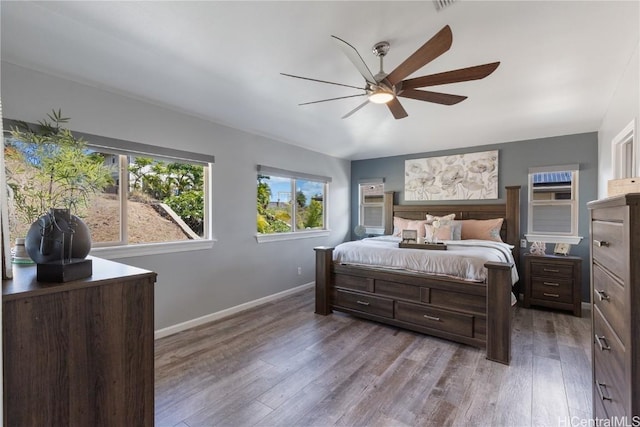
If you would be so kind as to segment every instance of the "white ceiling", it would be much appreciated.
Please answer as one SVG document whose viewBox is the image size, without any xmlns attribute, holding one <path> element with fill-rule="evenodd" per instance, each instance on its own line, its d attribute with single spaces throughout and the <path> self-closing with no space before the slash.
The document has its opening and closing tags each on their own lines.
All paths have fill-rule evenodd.
<svg viewBox="0 0 640 427">
<path fill-rule="evenodd" d="M 529 139 L 550 136 L 597 131 L 622 74 L 639 43 L 640 9 L 639 1 L 494 1 L 459 1 L 438 12 L 432 1 L 336 2 L 17 2 L 1 1 L 2 60 L 144 100 L 219 123 L 338 157 L 361 159 Z M 353 44 L 375 75 L 379 61 L 370 51 L 374 43 L 386 39 L 392 46 L 385 60 L 385 72 L 390 71 L 448 23 L 454 35 L 451 49 L 412 76 L 418 76 L 501 60 L 499 68 L 486 79 L 429 88 L 470 97 L 454 107 L 401 98 L 409 117 L 395 121 L 386 106 L 369 104 L 346 120 L 340 118 L 363 101 L 358 98 L 301 106 L 297 103 L 353 94 L 356 90 L 280 76 L 283 72 L 363 87 L 363 78 L 330 38 L 333 34 Z"/>
</svg>

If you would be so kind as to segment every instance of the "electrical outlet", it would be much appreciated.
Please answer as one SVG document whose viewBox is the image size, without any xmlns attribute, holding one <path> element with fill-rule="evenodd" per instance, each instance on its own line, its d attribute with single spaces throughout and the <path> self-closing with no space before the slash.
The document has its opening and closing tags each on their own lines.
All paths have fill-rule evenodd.
<svg viewBox="0 0 640 427">
<path fill-rule="evenodd" d="M 299 267 L 297 269 L 297 274 L 300 275 L 302 274 L 302 269 L 303 268 Z"/>
<path fill-rule="evenodd" d="M 525 239 L 521 239 L 520 242 L 520 247 L 523 248 L 527 248 L 527 240 Z"/>
</svg>

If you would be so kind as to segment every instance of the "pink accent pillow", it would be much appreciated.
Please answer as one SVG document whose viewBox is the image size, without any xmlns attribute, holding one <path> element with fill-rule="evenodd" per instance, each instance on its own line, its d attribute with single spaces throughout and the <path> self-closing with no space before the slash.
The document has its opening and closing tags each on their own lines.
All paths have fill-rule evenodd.
<svg viewBox="0 0 640 427">
<path fill-rule="evenodd" d="M 500 236 L 500 232 L 504 219 L 502 218 L 495 218 L 497 219 L 479 220 L 462 220 L 462 231 L 461 236 L 463 240 L 468 239 L 476 239 L 503 242 Z"/>
<path fill-rule="evenodd" d="M 425 241 L 430 242 L 434 240 L 434 237 L 440 240 L 451 240 L 453 239 L 452 235 L 453 231 L 451 225 L 442 225 L 438 228 L 436 228 L 431 224 L 425 224 Z"/>
<path fill-rule="evenodd" d="M 424 227 L 427 222 L 426 220 L 412 220 L 398 217 L 394 217 L 394 223 L 393 236 L 401 237 L 402 230 L 408 229 L 417 231 L 417 238 L 425 238 L 425 229 Z"/>
</svg>

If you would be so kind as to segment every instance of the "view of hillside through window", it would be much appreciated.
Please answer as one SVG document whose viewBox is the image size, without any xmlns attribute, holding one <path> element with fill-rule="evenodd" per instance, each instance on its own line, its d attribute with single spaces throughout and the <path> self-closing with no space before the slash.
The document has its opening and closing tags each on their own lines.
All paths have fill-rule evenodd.
<svg viewBox="0 0 640 427">
<path fill-rule="evenodd" d="M 202 238 L 204 231 L 204 188 L 205 166 L 148 157 L 135 157 L 88 149 L 75 153 L 54 144 L 38 144 L 26 143 L 10 138 L 4 138 L 5 170 L 9 189 L 10 237 L 12 242 L 18 237 L 24 237 L 31 224 L 51 207 L 66 207 L 70 205 L 73 214 L 81 218 L 90 228 L 93 246 L 101 246 L 167 242 Z M 62 195 L 62 188 L 89 176 L 97 187 L 97 191 L 87 191 L 80 186 L 72 202 L 63 198 L 55 198 L 58 192 Z M 126 197 L 121 197 L 122 188 L 126 189 Z"/>
</svg>

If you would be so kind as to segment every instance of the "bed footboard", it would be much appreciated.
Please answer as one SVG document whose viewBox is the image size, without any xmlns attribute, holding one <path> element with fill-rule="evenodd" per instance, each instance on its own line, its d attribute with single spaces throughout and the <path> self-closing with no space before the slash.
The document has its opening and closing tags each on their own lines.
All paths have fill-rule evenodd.
<svg viewBox="0 0 640 427">
<path fill-rule="evenodd" d="M 486 308 L 483 314 L 468 322 L 483 322 L 484 325 L 474 326 L 474 331 L 482 331 L 481 338 L 475 338 L 475 332 L 469 335 L 457 330 L 435 330 L 436 326 L 421 327 L 396 318 L 393 307 L 387 315 L 375 311 L 368 313 L 336 306 L 336 309 L 389 324 L 439 336 L 460 342 L 486 348 L 487 359 L 509 365 L 511 353 L 511 264 L 494 262 L 489 262 L 484 265 L 488 270 L 486 293 L 477 285 L 449 279 L 445 280 L 434 276 L 421 276 L 429 279 L 416 278 L 416 275 L 385 273 L 381 283 L 387 287 L 386 298 L 389 294 L 388 284 L 390 279 L 405 291 L 412 292 L 408 289 L 416 289 L 418 297 L 423 303 L 413 302 L 409 304 L 419 310 L 418 304 L 424 307 L 430 307 L 444 316 L 452 316 L 464 322 L 470 317 L 469 312 L 477 311 L 479 299 Z M 367 273 L 364 277 L 360 267 L 358 272 L 344 275 L 342 270 L 349 267 L 340 266 L 341 274 L 333 273 L 333 247 L 315 247 L 316 257 L 315 314 L 329 315 L 334 308 L 332 298 L 337 292 L 350 294 L 371 299 L 371 307 L 383 298 L 376 295 L 375 288 L 376 279 Z M 454 288 L 463 301 L 468 300 L 474 307 L 443 310 L 424 302 L 430 301 L 426 297 L 428 290 L 423 286 L 435 286 L 438 281 L 446 282 L 445 286 Z M 334 289 L 334 282 L 339 279 L 344 285 L 351 281 L 347 289 Z M 406 298 L 399 295 L 399 302 L 388 302 L 394 306 L 407 303 Z M 424 285 L 424 280 L 428 280 L 430 285 Z M 432 319 L 441 320 L 431 316 L 423 316 Z M 354 281 L 353 277 L 358 277 L 357 285 Z M 333 275 L 340 276 L 334 279 Z M 363 301 L 367 306 L 369 302 Z"/>
<path fill-rule="evenodd" d="M 511 352 L 511 332 L 512 328 L 511 323 L 511 264 L 505 263 L 489 262 L 484 265 L 488 268 L 487 291 L 487 359 L 506 364 L 510 364 Z"/>
<path fill-rule="evenodd" d="M 331 267 L 333 259 L 333 247 L 328 247 L 323 246 L 319 247 L 315 247 L 316 257 L 315 288 L 315 314 L 327 315 L 331 313 L 329 290 L 331 274 Z"/>
</svg>

